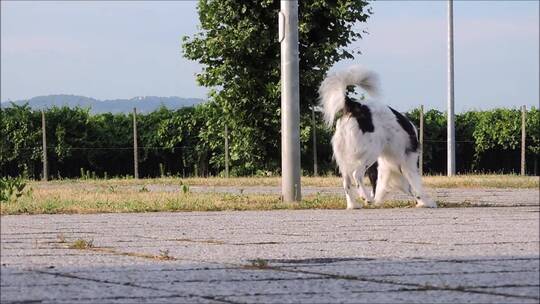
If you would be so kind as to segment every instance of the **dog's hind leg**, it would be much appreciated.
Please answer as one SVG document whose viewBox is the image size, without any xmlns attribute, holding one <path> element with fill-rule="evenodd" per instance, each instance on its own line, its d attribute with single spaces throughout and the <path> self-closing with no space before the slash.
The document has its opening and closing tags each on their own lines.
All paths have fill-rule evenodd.
<svg viewBox="0 0 540 304">
<path fill-rule="evenodd" d="M 378 171 L 378 183 L 375 194 L 374 199 L 374 205 L 382 205 L 388 192 L 389 187 L 392 176 L 392 171 L 390 167 L 384 162 L 379 162 Z"/>
<path fill-rule="evenodd" d="M 371 193 L 373 197 L 374 197 L 376 193 L 378 174 L 378 164 L 376 161 L 374 164 L 367 169 L 366 175 L 368 176 L 370 183 L 372 187 L 372 191 Z"/>
<path fill-rule="evenodd" d="M 408 156 L 407 160 L 401 167 L 402 173 L 409 183 L 413 195 L 417 201 L 416 207 L 432 208 L 436 208 L 437 204 L 424 192 L 422 185 L 422 181 L 416 164 L 417 164 L 418 155 L 415 153 Z"/>
<path fill-rule="evenodd" d="M 355 192 L 351 187 L 352 185 L 350 176 L 342 171 L 343 179 L 343 185 L 345 192 L 347 203 L 347 209 L 359 209 L 363 207 L 356 201 L 357 196 Z"/>
</svg>

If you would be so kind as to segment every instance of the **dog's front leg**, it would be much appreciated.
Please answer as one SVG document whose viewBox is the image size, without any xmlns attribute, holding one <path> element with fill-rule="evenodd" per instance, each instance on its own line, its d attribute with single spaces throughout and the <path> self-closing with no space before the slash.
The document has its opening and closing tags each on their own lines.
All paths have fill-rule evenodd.
<svg viewBox="0 0 540 304">
<path fill-rule="evenodd" d="M 366 166 L 362 166 L 357 169 L 353 171 L 353 177 L 355 180 L 357 187 L 357 191 L 359 196 L 363 198 L 367 203 L 371 203 L 373 202 L 373 198 L 370 192 L 365 186 L 363 182 L 364 176 L 367 169 Z"/>
<path fill-rule="evenodd" d="M 347 209 L 359 209 L 363 207 L 356 201 L 357 197 L 355 191 L 354 192 L 352 188 L 351 190 L 351 180 L 348 174 L 343 174 L 343 186 L 345 191 L 347 203 Z"/>
</svg>

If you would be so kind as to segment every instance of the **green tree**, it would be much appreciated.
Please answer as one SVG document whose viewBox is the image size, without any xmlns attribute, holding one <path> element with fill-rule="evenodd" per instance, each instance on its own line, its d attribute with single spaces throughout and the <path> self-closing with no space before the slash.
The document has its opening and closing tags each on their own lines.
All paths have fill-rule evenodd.
<svg viewBox="0 0 540 304">
<path fill-rule="evenodd" d="M 201 130 L 204 126 L 201 113 L 204 111 L 205 105 L 188 108 L 183 108 L 175 111 L 165 119 L 158 122 L 155 136 L 156 144 L 167 148 L 159 153 L 165 157 L 166 170 L 181 172 L 183 176 L 194 174 L 206 175 L 208 165 L 207 161 L 205 143 L 200 140 Z"/>
<path fill-rule="evenodd" d="M 86 156 L 88 163 L 89 170 L 94 171 L 100 176 L 111 176 L 133 174 L 133 163 L 129 161 L 133 156 L 133 151 L 128 148 L 132 146 L 133 139 L 131 115 L 121 114 L 104 113 L 93 115 L 88 117 L 88 122 L 86 139 L 83 145 L 87 148 L 78 152 L 83 152 Z"/>
<path fill-rule="evenodd" d="M 528 111 L 526 118 L 526 122 L 527 146 L 528 151 L 536 155 L 536 159 L 540 153 L 540 109 L 534 107 Z"/>
<path fill-rule="evenodd" d="M 221 144 L 223 127 L 226 122 L 230 129 L 232 169 L 238 174 L 254 174 L 257 170 L 274 171 L 279 167 L 280 157 L 280 86 L 280 60 L 277 21 L 279 9 L 279 0 L 257 0 L 245 1 L 223 0 L 200 0 L 198 6 L 201 31 L 193 36 L 183 38 L 183 51 L 186 58 L 197 61 L 204 66 L 202 72 L 197 75 L 198 84 L 211 88 L 208 101 L 216 106 L 209 113 L 216 116 L 206 118 L 216 126 L 205 129 L 207 138 L 218 138 Z M 371 13 L 367 1 L 349 0 L 308 0 L 299 2 L 300 97 L 303 124 L 307 129 L 310 124 L 306 122 L 310 117 L 308 107 L 316 102 L 318 87 L 329 68 L 338 60 L 354 58 L 353 52 L 346 49 L 349 44 L 361 37 L 361 33 L 354 28 L 359 22 L 365 22 Z M 211 163 L 215 163 L 220 156 L 212 155 Z M 302 140 L 307 141 L 310 136 L 304 136 Z M 210 142 L 209 147 L 216 145 Z"/>
<path fill-rule="evenodd" d="M 539 171 L 540 145 L 540 109 L 534 107 L 528 111 L 526 118 L 526 131 L 527 137 L 526 141 L 527 145 L 527 161 L 529 169 L 529 172 L 533 172 L 534 175 L 538 175 Z"/>
<path fill-rule="evenodd" d="M 502 172 L 516 168 L 519 163 L 519 153 L 521 122 L 521 114 L 519 110 L 511 109 L 497 109 L 490 111 L 483 111 L 477 112 L 477 122 L 473 134 L 475 145 L 474 170 L 486 170 L 490 171 L 494 169 Z M 513 154 L 503 153 L 506 151 L 513 151 Z M 501 158 L 506 161 L 500 162 Z"/>
<path fill-rule="evenodd" d="M 20 106 L 14 104 L 9 107 L 0 107 L 0 162 L 1 176 L 8 176 L 29 175 L 29 177 L 39 177 L 40 171 L 40 163 L 42 152 L 42 146 L 39 144 L 41 140 L 41 116 L 39 112 L 32 111 L 27 104 Z"/>
</svg>

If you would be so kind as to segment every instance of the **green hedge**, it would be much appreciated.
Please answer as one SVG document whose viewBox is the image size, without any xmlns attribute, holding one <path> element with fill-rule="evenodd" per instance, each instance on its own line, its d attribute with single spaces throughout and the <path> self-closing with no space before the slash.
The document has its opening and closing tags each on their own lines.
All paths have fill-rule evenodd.
<svg viewBox="0 0 540 304">
<path fill-rule="evenodd" d="M 127 176 L 133 174 L 132 123 L 132 114 L 90 114 L 87 109 L 63 107 L 46 110 L 49 171 L 50 177 L 55 178 Z M 140 176 L 151 177 L 166 175 L 188 176 L 201 175 L 221 175 L 224 169 L 223 127 L 215 125 L 212 118 L 220 115 L 219 109 L 210 104 L 203 104 L 195 107 L 170 110 L 163 108 L 151 113 L 137 115 L 140 153 Z M 489 111 L 471 111 L 456 115 L 456 149 L 457 169 L 459 173 L 481 172 L 508 173 L 519 173 L 521 136 L 521 111 L 516 109 L 497 109 Z M 41 113 L 26 106 L 11 106 L 0 110 L 1 147 L 0 160 L 1 176 L 16 176 L 23 175 L 33 178 L 40 178 L 42 146 Z M 444 173 L 446 169 L 446 115 L 436 110 L 430 110 L 425 113 L 424 154 L 424 172 L 434 174 Z M 243 143 L 241 135 L 230 136 L 231 147 L 231 175 L 250 175 L 279 174 L 280 150 L 267 151 L 268 159 L 262 159 L 257 163 L 242 162 L 243 154 L 255 149 L 242 149 L 255 143 Z M 540 151 L 540 110 L 533 108 L 527 113 L 527 173 L 538 175 L 538 158 Z M 317 142 L 319 172 L 325 174 L 336 173 L 330 146 L 331 130 L 326 129 L 317 116 Z M 313 169 L 312 148 L 312 125 L 309 113 L 302 116 L 301 132 L 302 167 L 305 174 L 311 174 Z M 419 122 L 419 110 L 414 110 L 406 114 L 417 126 Z M 279 147 L 279 138 L 274 138 L 268 147 Z"/>
</svg>

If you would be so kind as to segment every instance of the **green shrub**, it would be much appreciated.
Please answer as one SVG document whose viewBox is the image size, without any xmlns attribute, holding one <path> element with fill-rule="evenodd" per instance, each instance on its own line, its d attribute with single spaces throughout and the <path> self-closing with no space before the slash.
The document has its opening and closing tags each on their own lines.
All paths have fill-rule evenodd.
<svg viewBox="0 0 540 304">
<path fill-rule="evenodd" d="M 22 196 L 26 194 L 30 194 L 31 190 L 27 189 L 25 192 L 26 182 L 23 178 L 19 177 L 15 178 L 5 177 L 0 177 L 0 202 L 4 202 L 15 201 Z"/>
</svg>

